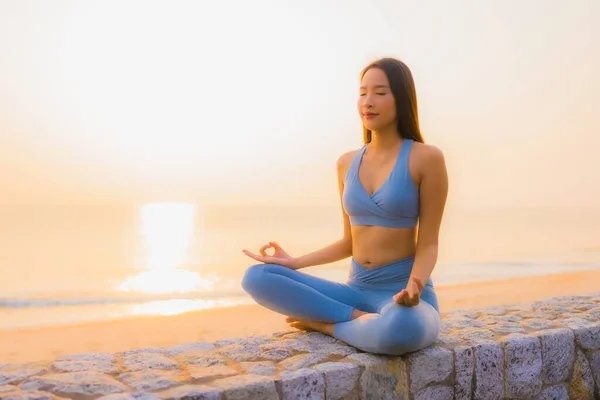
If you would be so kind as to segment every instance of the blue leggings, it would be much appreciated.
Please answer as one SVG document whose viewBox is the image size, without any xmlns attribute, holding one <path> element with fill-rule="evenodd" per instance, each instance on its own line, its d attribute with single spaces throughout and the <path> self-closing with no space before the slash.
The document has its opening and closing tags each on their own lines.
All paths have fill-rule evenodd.
<svg viewBox="0 0 600 400">
<path fill-rule="evenodd" d="M 391 297 L 406 287 L 414 260 L 414 255 L 388 264 L 371 268 L 365 268 L 353 259 L 347 283 L 339 283 L 320 278 L 276 264 L 257 264 L 248 268 L 242 280 L 242 287 L 259 304 L 281 314 L 301 319 L 307 319 L 334 323 L 334 337 L 363 351 L 380 354 L 399 355 L 421 349 L 432 344 L 438 336 L 440 320 L 438 303 L 431 278 L 427 282 L 421 294 L 421 300 L 417 306 L 407 307 L 396 304 Z M 354 309 L 372 313 L 350 320 Z"/>
</svg>

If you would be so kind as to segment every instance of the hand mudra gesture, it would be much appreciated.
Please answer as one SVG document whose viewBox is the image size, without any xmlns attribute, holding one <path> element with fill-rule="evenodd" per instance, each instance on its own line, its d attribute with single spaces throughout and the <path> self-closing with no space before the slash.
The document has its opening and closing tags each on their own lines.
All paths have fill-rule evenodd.
<svg viewBox="0 0 600 400">
<path fill-rule="evenodd" d="M 260 255 L 256 254 L 244 249 L 243 253 L 252 258 L 260 262 L 271 264 L 277 264 L 285 266 L 290 268 L 294 268 L 294 264 L 295 258 L 291 256 L 285 251 L 274 241 L 271 241 L 267 244 L 262 246 L 259 251 Z M 275 251 L 272 255 L 267 254 L 267 250 L 271 248 Z"/>
<path fill-rule="evenodd" d="M 422 282 L 419 278 L 411 277 L 405 289 L 403 289 L 395 295 L 393 296 L 393 300 L 398 304 L 409 307 L 415 306 L 419 304 L 421 292 L 422 292 L 424 287 Z"/>
</svg>

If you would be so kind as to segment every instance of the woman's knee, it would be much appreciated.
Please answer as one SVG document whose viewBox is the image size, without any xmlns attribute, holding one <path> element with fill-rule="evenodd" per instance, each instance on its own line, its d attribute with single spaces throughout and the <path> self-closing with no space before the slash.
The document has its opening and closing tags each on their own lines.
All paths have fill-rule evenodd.
<svg viewBox="0 0 600 400">
<path fill-rule="evenodd" d="M 265 268 L 266 264 L 255 264 L 247 268 L 241 282 L 241 286 L 245 291 L 250 293 L 256 290 L 260 284 L 264 281 L 264 277 L 266 273 Z"/>
<path fill-rule="evenodd" d="M 246 291 L 250 293 L 257 290 L 262 290 L 271 283 L 269 277 L 272 277 L 276 275 L 284 275 L 286 272 L 286 267 L 276 264 L 259 263 L 248 267 L 241 281 L 242 288 Z"/>
<path fill-rule="evenodd" d="M 431 305 L 427 304 L 420 305 L 413 307 L 407 307 L 392 303 L 386 311 L 384 319 L 386 320 L 379 333 L 378 338 L 380 345 L 386 353 L 398 355 L 418 350 L 428 346 L 434 342 L 439 332 L 439 318 L 435 315 L 435 311 Z"/>
</svg>

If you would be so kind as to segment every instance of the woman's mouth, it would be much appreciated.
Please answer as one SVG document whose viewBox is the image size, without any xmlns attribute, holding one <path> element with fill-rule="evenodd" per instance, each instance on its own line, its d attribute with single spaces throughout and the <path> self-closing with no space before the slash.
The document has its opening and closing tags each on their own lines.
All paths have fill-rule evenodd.
<svg viewBox="0 0 600 400">
<path fill-rule="evenodd" d="M 366 118 L 364 119 L 372 119 L 379 115 L 375 113 L 365 113 L 362 115 Z"/>
</svg>

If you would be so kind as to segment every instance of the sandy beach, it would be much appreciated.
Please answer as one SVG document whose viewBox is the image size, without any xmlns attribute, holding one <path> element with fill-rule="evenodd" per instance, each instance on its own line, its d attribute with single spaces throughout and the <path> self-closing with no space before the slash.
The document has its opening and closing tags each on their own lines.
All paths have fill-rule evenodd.
<svg viewBox="0 0 600 400">
<path fill-rule="evenodd" d="M 250 305 L 193 312 L 172 316 L 135 317 L 131 319 L 64 326 L 0 331 L 0 364 L 7 363 L 53 359 L 62 355 L 84 352 L 114 352 L 143 347 L 166 346 L 195 341 L 212 341 L 224 338 L 256 334 L 262 334 L 291 329 L 285 322 L 285 317 L 257 305 Z M 600 270 L 577 272 L 444 286 L 436 287 L 442 311 L 535 301 L 557 296 L 588 294 L 600 291 Z"/>
</svg>

